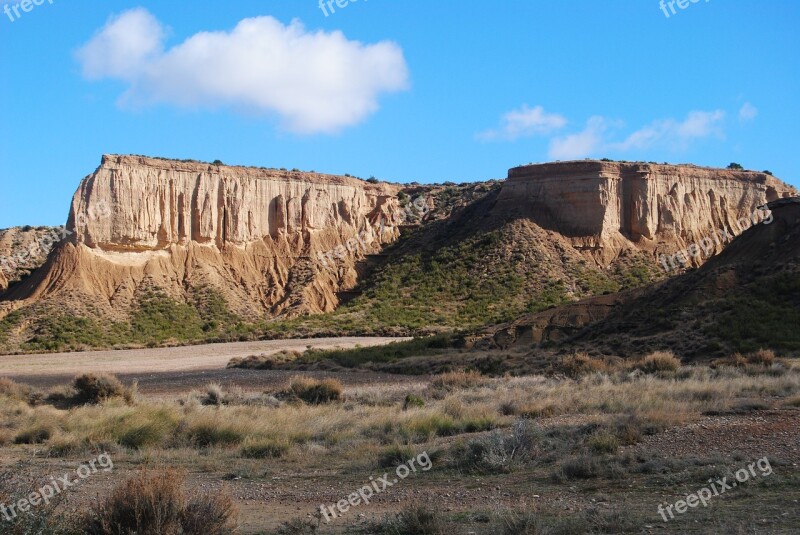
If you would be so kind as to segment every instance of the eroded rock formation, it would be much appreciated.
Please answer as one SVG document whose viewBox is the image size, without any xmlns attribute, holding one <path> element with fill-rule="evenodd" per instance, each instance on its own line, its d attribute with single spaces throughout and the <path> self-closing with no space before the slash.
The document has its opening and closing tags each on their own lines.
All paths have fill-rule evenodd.
<svg viewBox="0 0 800 535">
<path fill-rule="evenodd" d="M 728 229 L 737 235 L 765 202 L 796 195 L 796 190 L 770 175 L 762 173 L 704 168 L 690 165 L 660 165 L 654 164 L 590 161 L 576 161 L 524 166 L 511 169 L 497 204 L 503 210 L 529 217 L 542 227 L 557 232 L 570 239 L 574 246 L 588 253 L 602 264 L 608 264 L 624 249 L 632 246 L 659 254 L 672 255 L 718 230 Z M 692 263 L 699 265 L 704 258 L 693 258 Z M 715 244 L 714 252 L 718 252 L 725 244 Z"/>
<path fill-rule="evenodd" d="M 100 168 L 83 180 L 73 199 L 68 222 L 69 241 L 56 251 L 46 267 L 25 286 L 11 293 L 14 299 L 28 301 L 61 296 L 70 309 L 84 309 L 88 303 L 110 318 L 123 317 L 141 294 L 156 290 L 183 301 L 195 288 L 211 288 L 221 292 L 232 311 L 244 317 L 331 311 L 338 305 L 337 293 L 356 284 L 355 262 L 399 237 L 400 210 L 397 198 L 399 186 L 369 183 L 355 178 L 126 156 L 104 156 Z"/>
</svg>

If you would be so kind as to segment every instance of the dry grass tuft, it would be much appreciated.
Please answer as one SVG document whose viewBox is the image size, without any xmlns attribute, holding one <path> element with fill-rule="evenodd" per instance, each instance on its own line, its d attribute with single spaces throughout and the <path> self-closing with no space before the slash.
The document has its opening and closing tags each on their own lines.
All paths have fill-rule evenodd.
<svg viewBox="0 0 800 535">
<path fill-rule="evenodd" d="M 680 368 L 682 362 L 670 351 L 657 351 L 652 353 L 636 364 L 636 369 L 640 370 L 645 373 L 674 372 Z"/>
<path fill-rule="evenodd" d="M 586 375 L 597 373 L 608 373 L 612 370 L 608 363 L 602 359 L 592 357 L 586 353 L 581 352 L 564 357 L 554 366 L 555 373 L 561 373 L 571 378 L 576 379 Z"/>
<path fill-rule="evenodd" d="M 295 360 L 302 355 L 296 351 L 283 350 L 276 353 L 268 354 L 253 355 L 243 358 L 239 357 L 231 359 L 226 368 L 236 368 L 256 370 L 271 370 L 281 365 Z"/>
<path fill-rule="evenodd" d="M 318 380 L 310 377 L 302 376 L 296 376 L 289 380 L 289 385 L 285 392 L 291 397 L 295 397 L 309 404 L 316 405 L 325 404 L 343 400 L 343 394 L 344 388 L 342 383 L 335 379 L 330 379 Z"/>
<path fill-rule="evenodd" d="M 472 370 L 470 371 L 457 371 L 445 373 L 437 376 L 430 383 L 431 388 L 449 391 L 472 388 L 483 385 L 487 382 L 486 378 L 476 371 Z"/>
<path fill-rule="evenodd" d="M 759 349 L 759 350 L 747 356 L 748 363 L 756 365 L 760 365 L 766 367 L 770 367 L 775 363 L 776 357 L 773 351 L 768 349 Z"/>
</svg>

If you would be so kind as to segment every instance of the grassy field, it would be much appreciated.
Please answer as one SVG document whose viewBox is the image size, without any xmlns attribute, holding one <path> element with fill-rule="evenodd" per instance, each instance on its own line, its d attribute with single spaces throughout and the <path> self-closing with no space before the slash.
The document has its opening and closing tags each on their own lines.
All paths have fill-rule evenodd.
<svg viewBox="0 0 800 535">
<path fill-rule="evenodd" d="M 174 520 L 190 533 L 187 510 L 219 517 L 219 533 L 231 533 L 236 523 L 241 533 L 384 533 L 388 534 L 491 533 L 671 533 L 791 533 L 798 523 L 799 473 L 800 366 L 763 353 L 716 362 L 711 366 L 682 366 L 667 353 L 625 364 L 576 355 L 562 359 L 554 373 L 539 376 L 490 378 L 475 372 L 456 371 L 409 382 L 344 388 L 335 380 L 315 380 L 299 376 L 267 392 L 223 388 L 218 385 L 152 400 L 108 377 L 94 375 L 44 393 L 9 381 L 0 381 L 0 471 L 4 473 L 0 504 L 27 495 L 43 481 L 104 452 L 114 459 L 114 471 L 91 478 L 51 506 L 36 508 L 17 522 L 10 533 L 60 533 L 83 533 L 122 505 L 111 499 L 121 493 L 130 504 L 137 492 L 174 504 Z M 667 505 L 759 459 L 767 459 L 771 471 L 669 522 L 662 521 L 656 507 Z M 328 524 L 318 513 L 321 504 L 335 504 L 372 480 L 425 453 L 432 468 L 418 471 Z M 231 498 L 197 505 L 209 488 Z M 209 533 L 217 523 L 200 522 Z"/>
</svg>

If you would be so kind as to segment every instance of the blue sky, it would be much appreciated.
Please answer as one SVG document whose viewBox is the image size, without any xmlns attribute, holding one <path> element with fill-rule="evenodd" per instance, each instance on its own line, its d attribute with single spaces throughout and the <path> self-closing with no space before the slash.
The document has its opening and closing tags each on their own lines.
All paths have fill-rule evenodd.
<svg viewBox="0 0 800 535">
<path fill-rule="evenodd" d="M 18 17 L 0 13 L 0 177 L 0 228 L 18 225 L 63 224 L 77 183 L 97 167 L 102 153 L 130 153 L 272 167 L 298 168 L 405 182 L 473 181 L 504 177 L 508 168 L 523 163 L 587 157 L 680 162 L 723 167 L 734 160 L 751 169 L 766 170 L 800 187 L 800 162 L 796 156 L 800 85 L 800 3 L 793 0 L 701 0 L 666 16 L 656 0 L 492 1 L 359 0 L 325 15 L 316 0 L 196 0 L 190 1 L 46 0 Z"/>
</svg>

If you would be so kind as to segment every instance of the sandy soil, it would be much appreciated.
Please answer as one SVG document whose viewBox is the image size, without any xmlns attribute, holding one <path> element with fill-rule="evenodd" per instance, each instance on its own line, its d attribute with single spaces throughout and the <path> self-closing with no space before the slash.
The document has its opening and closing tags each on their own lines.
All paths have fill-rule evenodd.
<svg viewBox="0 0 800 535">
<path fill-rule="evenodd" d="M 344 337 L 338 338 L 300 339 L 214 344 L 168 348 L 29 355 L 0 356 L 0 376 L 39 387 L 48 387 L 69 382 L 77 373 L 96 372 L 113 373 L 125 381 L 139 380 L 140 392 L 147 394 L 178 393 L 215 381 L 224 384 L 235 384 L 247 390 L 256 390 L 279 382 L 296 372 L 225 370 L 226 365 L 232 358 L 264 353 L 268 354 L 283 350 L 304 351 L 309 347 L 324 349 L 382 345 L 403 339 L 384 337 Z M 341 374 L 317 373 L 309 375 L 341 375 L 346 378 L 345 384 L 362 384 L 372 382 L 386 374 L 356 373 Z"/>
</svg>

